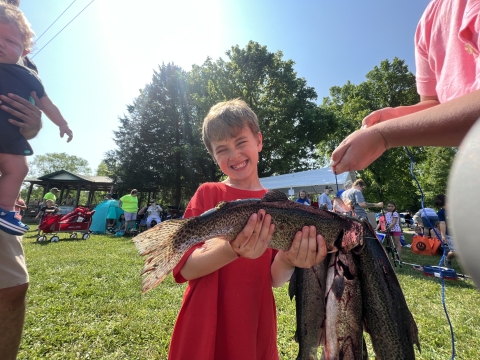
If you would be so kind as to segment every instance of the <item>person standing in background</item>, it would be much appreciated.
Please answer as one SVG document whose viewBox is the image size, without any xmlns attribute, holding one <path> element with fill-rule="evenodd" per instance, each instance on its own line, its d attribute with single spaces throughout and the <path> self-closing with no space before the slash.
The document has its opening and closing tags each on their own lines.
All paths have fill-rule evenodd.
<svg viewBox="0 0 480 360">
<path fill-rule="evenodd" d="M 347 190 L 351 188 L 352 186 L 352 182 L 351 180 L 347 180 L 344 185 L 344 189 L 339 190 L 336 194 L 336 198 L 337 197 L 341 198 L 343 193 Z"/>
<path fill-rule="evenodd" d="M 329 192 L 333 190 L 330 186 L 326 185 L 324 191 L 319 198 L 318 204 L 320 209 L 329 210 L 331 211 L 333 209 L 332 202 L 329 195 L 331 193 Z"/>
<path fill-rule="evenodd" d="M 299 194 L 299 196 L 296 201 L 296 202 L 301 203 L 305 205 L 310 206 L 311 204 L 308 198 L 307 199 L 307 195 L 305 191 L 306 190 L 301 190 Z"/>
<path fill-rule="evenodd" d="M 132 189 L 130 194 L 125 195 L 120 198 L 120 202 L 119 206 L 124 210 L 125 222 L 125 232 L 129 229 L 133 229 L 137 217 L 138 205 L 138 192 L 136 189 Z"/>
<path fill-rule="evenodd" d="M 375 203 L 370 203 L 366 202 L 362 193 L 366 186 L 365 182 L 361 179 L 357 179 L 353 184 L 352 188 L 344 192 L 343 197 L 344 201 L 351 206 L 355 214 L 358 219 L 364 219 L 368 221 L 368 216 L 365 210 L 367 208 L 376 207 L 383 208 L 383 202 Z"/>
</svg>

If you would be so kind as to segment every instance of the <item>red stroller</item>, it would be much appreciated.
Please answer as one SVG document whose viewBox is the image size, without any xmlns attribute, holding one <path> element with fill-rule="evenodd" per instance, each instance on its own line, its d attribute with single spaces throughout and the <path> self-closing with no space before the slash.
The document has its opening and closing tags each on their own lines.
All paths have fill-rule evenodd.
<svg viewBox="0 0 480 360">
<path fill-rule="evenodd" d="M 91 224 L 93 215 L 95 211 L 91 211 L 85 207 L 77 207 L 74 211 L 68 214 L 64 215 L 59 214 L 55 215 L 45 215 L 42 220 L 39 229 L 43 232 L 41 236 L 37 237 L 37 242 L 42 242 L 47 240 L 46 234 L 50 234 L 54 235 L 50 239 L 51 242 L 58 242 L 59 240 L 57 233 L 68 232 L 71 239 L 76 239 L 78 236 L 77 232 L 83 235 L 80 237 L 85 240 L 90 237 L 90 232 L 89 228 Z"/>
</svg>

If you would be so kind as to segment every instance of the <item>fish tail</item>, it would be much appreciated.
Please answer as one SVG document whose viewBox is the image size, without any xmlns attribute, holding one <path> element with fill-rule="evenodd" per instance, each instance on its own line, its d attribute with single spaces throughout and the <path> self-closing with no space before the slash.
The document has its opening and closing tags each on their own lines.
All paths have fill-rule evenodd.
<svg viewBox="0 0 480 360">
<path fill-rule="evenodd" d="M 174 238 L 177 233 L 183 229 L 188 220 L 181 219 L 177 220 L 172 220 L 161 223 L 149 230 L 140 234 L 132 239 L 138 252 L 143 256 L 148 256 L 145 260 L 145 264 L 141 273 L 142 275 L 146 275 L 143 280 L 142 285 L 142 292 L 145 293 L 152 289 L 165 279 L 165 278 L 173 269 L 178 263 L 189 248 L 188 246 L 175 246 Z"/>
</svg>

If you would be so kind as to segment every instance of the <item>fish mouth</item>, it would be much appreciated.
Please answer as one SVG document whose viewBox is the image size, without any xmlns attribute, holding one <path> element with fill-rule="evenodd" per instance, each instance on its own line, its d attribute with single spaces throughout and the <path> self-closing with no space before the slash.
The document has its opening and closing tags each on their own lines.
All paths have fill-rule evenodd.
<svg viewBox="0 0 480 360">
<path fill-rule="evenodd" d="M 248 163 L 248 160 L 245 160 L 241 162 L 234 165 L 229 166 L 234 170 L 239 170 L 246 167 Z"/>
</svg>

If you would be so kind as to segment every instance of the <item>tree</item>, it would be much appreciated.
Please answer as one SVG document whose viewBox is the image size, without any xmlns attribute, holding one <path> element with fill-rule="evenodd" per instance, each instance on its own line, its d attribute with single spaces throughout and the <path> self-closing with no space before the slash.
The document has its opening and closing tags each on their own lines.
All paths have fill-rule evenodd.
<svg viewBox="0 0 480 360">
<path fill-rule="evenodd" d="M 324 158 L 328 158 L 339 143 L 352 132 L 360 128 L 362 119 L 371 112 L 382 108 L 416 104 L 420 100 L 416 91 L 415 78 L 403 61 L 395 57 L 392 62 L 385 60 L 366 75 L 366 81 L 358 85 L 348 83 L 342 87 L 335 86 L 330 89 L 330 97 L 324 99 L 322 107 L 333 114 L 337 120 L 336 125 L 328 135 L 328 138 L 319 144 L 319 152 Z M 365 197 L 384 201 L 395 200 L 398 208 L 413 207 L 418 206 L 418 193 L 409 172 L 410 159 L 403 148 L 395 148 L 387 151 L 366 169 L 358 172 L 360 177 L 369 185 L 365 192 Z M 411 149 L 417 161 L 423 161 L 424 155 L 422 148 Z"/>
<path fill-rule="evenodd" d="M 177 207 L 183 197 L 192 195 L 192 189 L 196 188 L 203 177 L 197 178 L 201 172 L 196 164 L 203 162 L 207 152 L 198 153 L 195 149 L 199 147 L 201 140 L 193 137 L 192 121 L 193 111 L 185 72 L 179 67 L 173 64 L 161 65 L 158 71 L 154 72 L 152 82 L 145 87 L 133 104 L 127 107 L 128 114 L 120 119 L 121 125 L 115 133 L 116 142 L 120 148 L 108 153 L 104 161 L 109 169 L 116 177 L 121 179 L 123 189 L 138 188 L 155 188 L 161 191 L 161 197 L 169 202 L 173 201 Z"/>
<path fill-rule="evenodd" d="M 266 46 L 250 41 L 244 49 L 236 45 L 226 52 L 229 61 L 220 59 L 213 63 L 210 58 L 201 66 L 194 66 L 191 73 L 194 80 L 193 97 L 203 117 L 211 106 L 220 101 L 236 98 L 243 98 L 257 115 L 264 140 L 262 153 L 260 154 L 259 171 L 260 177 L 286 173 L 312 168 L 318 156 L 316 152 L 316 144 L 326 137 L 333 124 L 333 116 L 316 105 L 313 101 L 318 97 L 313 87 L 308 87 L 305 78 L 298 78 L 294 68 L 294 60 L 283 60 L 283 55 L 281 51 L 274 53 L 268 51 Z"/>
<path fill-rule="evenodd" d="M 218 181 L 222 175 L 200 139 L 203 119 L 213 105 L 221 101 L 237 98 L 243 98 L 257 114 L 264 137 L 264 142 L 259 169 L 260 176 L 291 172 L 312 167 L 317 156 L 315 146 L 326 134 L 334 118 L 313 102 L 317 96 L 313 88 L 307 86 L 305 79 L 298 78 L 293 69 L 294 61 L 285 61 L 281 52 L 271 53 L 258 43 L 250 42 L 244 49 L 234 46 L 226 53 L 228 60 L 219 59 L 214 62 L 209 58 L 200 66 L 196 66 L 188 73 L 173 64 L 162 65 L 153 75 L 152 82 L 140 91 L 140 95 L 127 109 L 128 113 L 121 118 L 119 129 L 114 133 L 118 148 L 107 153 L 104 161 L 115 180 L 125 188 L 155 187 L 160 190 L 163 198 L 178 205 L 182 199 L 188 199 L 200 184 L 206 181 Z"/>
<path fill-rule="evenodd" d="M 91 175 L 91 170 L 88 161 L 75 155 L 69 155 L 66 153 L 48 153 L 44 155 L 35 155 L 31 162 L 29 164 L 30 169 L 29 176 L 41 176 L 62 170 L 83 175 Z"/>
<path fill-rule="evenodd" d="M 420 183 L 425 197 L 425 206 L 433 207 L 434 205 L 433 200 L 437 195 L 446 193 L 447 183 L 451 166 L 455 157 L 457 152 L 457 148 L 439 147 L 426 147 L 424 150 L 424 161 L 419 164 L 415 169 L 415 172 Z"/>
<path fill-rule="evenodd" d="M 98 166 L 97 168 L 96 175 L 99 176 L 105 176 L 109 177 L 113 175 L 112 173 L 109 169 L 105 161 L 103 159 Z"/>
</svg>

